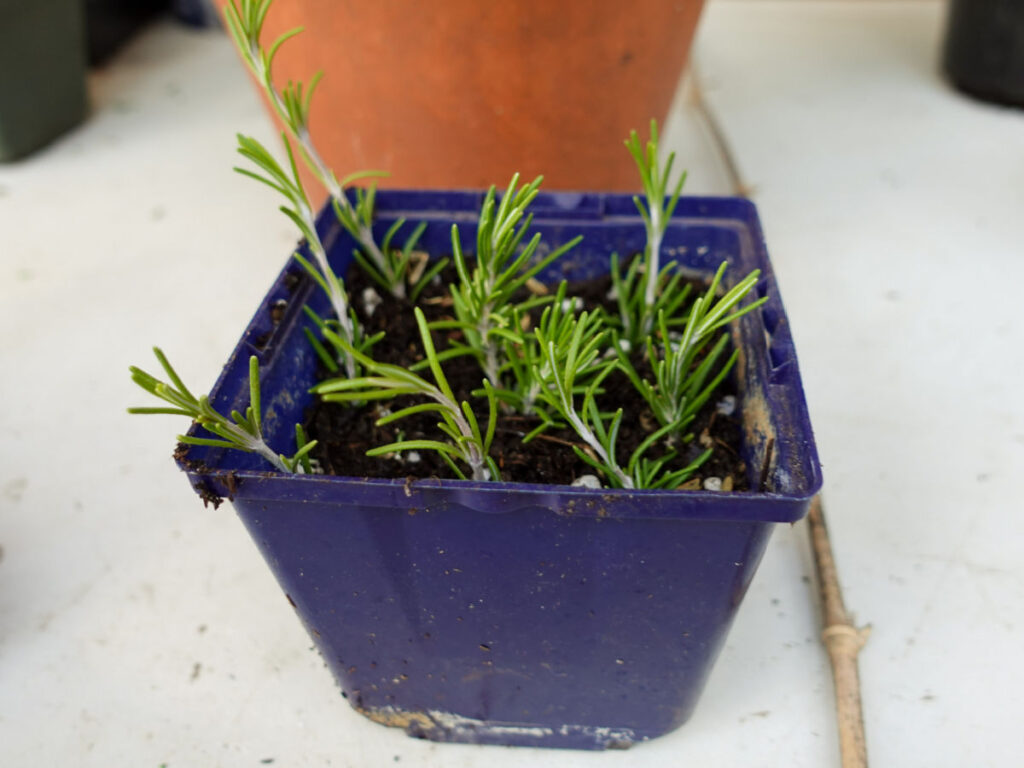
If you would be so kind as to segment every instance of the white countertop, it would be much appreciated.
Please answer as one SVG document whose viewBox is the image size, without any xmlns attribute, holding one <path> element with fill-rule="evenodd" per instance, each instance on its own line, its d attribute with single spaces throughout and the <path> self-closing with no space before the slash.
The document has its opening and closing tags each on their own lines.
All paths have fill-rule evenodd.
<svg viewBox="0 0 1024 768">
<path fill-rule="evenodd" d="M 150 364 L 150 345 L 163 345 L 188 381 L 210 384 L 296 236 L 264 189 L 230 172 L 236 130 L 270 141 L 273 133 L 226 38 L 164 24 L 154 27 L 91 81 L 94 113 L 87 123 L 42 153 L 0 172 L 0 500 L 0 766 L 479 766 L 838 766 L 831 683 L 820 632 L 805 525 L 779 526 L 693 719 L 675 733 L 626 752 L 582 753 L 428 744 L 366 721 L 346 704 L 231 509 L 204 510 L 168 458 L 174 420 L 129 418 L 123 408 L 144 400 L 127 378 L 128 364 Z M 886 3 L 713 0 L 702 21 L 695 55 L 697 82 L 758 205 L 794 332 L 826 476 L 825 501 L 847 603 L 874 632 L 860 659 L 870 756 L 876 765 L 996 767 L 1021 761 L 1024 675 L 1024 514 L 1013 467 L 1024 467 L 1024 408 L 1020 395 L 1024 326 L 1018 311 L 1024 266 L 1024 113 L 970 102 L 949 89 L 937 73 L 943 4 L 926 0 Z M 731 182 L 698 109 L 682 94 L 666 132 L 691 173 L 690 193 L 727 193 Z M 184 302 L 197 286 L 213 298 L 199 311 Z"/>
</svg>

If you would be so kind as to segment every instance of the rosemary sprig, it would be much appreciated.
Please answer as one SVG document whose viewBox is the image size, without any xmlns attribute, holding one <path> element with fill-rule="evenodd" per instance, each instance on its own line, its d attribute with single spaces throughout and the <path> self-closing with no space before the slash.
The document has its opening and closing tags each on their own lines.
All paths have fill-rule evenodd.
<svg viewBox="0 0 1024 768">
<path fill-rule="evenodd" d="M 643 345 L 651 333 L 643 333 L 644 317 L 649 311 L 644 301 L 644 284 L 643 259 L 637 258 L 632 260 L 623 275 L 621 271 L 618 254 L 614 252 L 611 257 L 611 277 L 618 308 L 617 324 L 621 330 L 621 339 L 628 342 L 630 346 Z M 658 287 L 653 305 L 650 309 L 655 317 L 663 311 L 670 327 L 680 323 L 680 310 L 689 296 L 690 288 L 684 281 L 684 274 L 678 270 L 676 261 L 671 261 L 662 266 L 657 283 Z"/>
<path fill-rule="evenodd" d="M 288 161 L 288 170 L 284 169 L 267 149 L 258 140 L 238 134 L 238 152 L 256 166 L 258 171 L 241 168 L 235 168 L 238 172 L 263 183 L 280 193 L 291 205 L 280 205 L 280 210 L 298 227 L 313 258 L 312 263 L 297 251 L 294 256 L 328 296 L 337 321 L 339 334 L 357 346 L 362 333 L 349 302 L 349 298 L 342 279 L 336 275 L 328 262 L 326 250 L 316 228 L 315 215 L 301 180 L 290 145 L 284 142 Z M 341 358 L 349 375 L 354 376 L 357 372 L 356 359 L 344 354 Z"/>
<path fill-rule="evenodd" d="M 732 369 L 739 353 L 735 352 L 715 371 L 728 343 L 728 335 L 723 333 L 702 360 L 698 358 L 717 331 L 766 302 L 765 297 L 736 309 L 757 283 L 760 273 L 756 269 L 719 298 L 718 291 L 728 264 L 722 262 L 704 295 L 697 298 L 690 309 L 681 335 L 675 341 L 670 333 L 666 312 L 660 311 L 658 317 L 659 344 L 648 338 L 647 352 L 654 374 L 654 383 L 641 379 L 626 354 L 619 350 L 618 355 L 621 366 L 663 427 L 670 427 L 669 437 L 677 437 Z"/>
<path fill-rule="evenodd" d="M 604 360 L 605 342 L 611 332 L 600 315 L 584 312 L 558 327 L 560 332 L 552 336 L 543 324 L 534 331 L 540 347 L 543 363 L 534 367 L 534 374 L 542 383 L 537 395 L 586 443 L 587 450 L 574 445 L 573 450 L 580 459 L 606 476 L 612 486 L 622 488 L 677 488 L 709 457 L 711 451 L 707 450 L 685 467 L 672 466 L 678 454 L 673 448 L 652 459 L 647 456 L 651 450 L 663 446 L 663 440 L 679 427 L 675 422 L 665 425 L 648 435 L 633 451 L 624 466 L 617 457 L 618 438 L 624 415 L 622 407 L 610 414 L 601 411 L 597 401 L 603 381 L 619 367 L 619 360 Z M 592 373 L 592 379 L 582 390 L 582 402 L 577 407 L 578 379 L 581 373 Z"/>
<path fill-rule="evenodd" d="M 615 361 L 606 361 L 584 392 L 582 409 L 577 409 L 575 403 L 576 379 L 581 371 L 598 363 L 604 350 L 603 344 L 609 332 L 598 316 L 584 311 L 577 317 L 569 314 L 567 324 L 559 324 L 556 330 L 550 326 L 537 328 L 534 332 L 540 351 L 540 360 L 534 364 L 533 377 L 541 384 L 535 393 L 571 427 L 590 448 L 598 459 L 574 445 L 573 449 L 581 459 L 603 472 L 617 487 L 634 488 L 632 479 L 616 460 L 615 445 L 623 414 L 621 408 L 612 416 L 610 426 L 606 427 L 604 416 L 599 412 L 595 398 L 597 390 L 605 378 L 614 370 Z"/>
<path fill-rule="evenodd" d="M 548 360 L 543 353 L 540 338 L 555 341 L 555 351 L 559 355 L 558 366 L 562 366 L 565 351 L 576 327 L 577 298 L 567 297 L 568 283 L 562 280 L 549 304 L 544 308 L 536 330 L 532 333 L 525 331 L 524 314 L 516 310 L 512 327 L 521 330 L 515 339 L 505 339 L 505 363 L 502 369 L 511 375 L 512 387 L 496 391 L 499 399 L 524 415 L 535 415 L 542 419 L 542 425 L 526 436 L 524 442 L 528 441 L 539 432 L 557 423 L 538 395 L 552 373 Z M 607 364 L 605 357 L 597 356 L 579 366 L 575 374 L 574 395 L 584 392 L 592 377 L 600 373 Z M 599 310 L 587 316 L 585 333 L 603 328 L 605 315 Z"/>
<path fill-rule="evenodd" d="M 373 360 L 327 329 L 323 332 L 332 342 L 347 349 L 370 374 L 365 376 L 346 379 L 334 378 L 316 385 L 311 391 L 322 396 L 326 402 L 343 402 L 391 399 L 400 395 L 418 395 L 432 401 L 403 408 L 378 419 L 376 423 L 381 426 L 415 414 L 428 412 L 437 413 L 442 420 L 437 426 L 450 441 L 404 439 L 371 449 L 366 455 L 377 456 L 399 451 L 427 449 L 437 451 L 460 478 L 466 479 L 466 475 L 455 462 L 461 461 L 468 465 L 472 480 L 500 479 L 500 473 L 489 452 L 497 424 L 498 404 L 494 391 L 487 379 L 482 382 L 488 403 L 488 420 L 483 431 L 468 401 L 458 402 L 444 373 L 425 318 L 417 306 L 414 311 L 425 355 L 435 383 L 431 383 L 407 369 Z"/>
<path fill-rule="evenodd" d="M 398 299 L 406 295 L 404 278 L 409 265 L 408 253 L 379 247 L 373 237 L 372 222 L 375 187 L 372 181 L 368 191 L 357 190 L 355 206 L 348 198 L 344 188 L 358 180 L 387 175 L 380 171 L 363 171 L 351 174 L 340 181 L 320 156 L 309 131 L 309 119 L 312 96 L 323 72 L 315 74 L 307 89 L 302 82 L 289 82 L 281 91 L 273 84 L 272 71 L 274 58 L 284 43 L 301 32 L 301 28 L 290 30 L 273 42 L 268 49 L 263 48 L 260 41 L 263 25 L 273 0 L 231 0 L 225 9 L 228 26 L 243 58 L 264 90 L 272 106 L 298 144 L 306 164 L 329 192 L 338 220 L 360 245 L 362 262 L 371 265 L 371 275 Z"/>
<path fill-rule="evenodd" d="M 297 452 L 290 457 L 275 452 L 265 441 L 262 431 L 261 403 L 258 359 L 254 356 L 250 357 L 249 375 L 250 403 L 244 414 L 234 410 L 227 418 L 212 407 L 206 395 L 195 397 L 184 384 L 160 348 L 154 347 L 154 353 L 171 382 L 165 382 L 134 366 L 130 367 L 132 380 L 147 392 L 168 403 L 170 407 L 132 407 L 127 412 L 134 414 L 167 414 L 188 416 L 217 438 L 202 438 L 179 434 L 178 440 L 187 444 L 220 447 L 257 453 L 282 472 L 295 473 L 312 473 L 309 454 L 316 445 L 316 441 L 308 441 L 300 424 L 296 424 Z"/>
<path fill-rule="evenodd" d="M 536 259 L 542 236 L 538 232 L 520 249 L 533 217 L 524 212 L 537 195 L 543 177 L 539 177 L 517 189 L 519 174 L 514 174 L 499 204 L 495 186 L 490 187 L 482 206 L 477 233 L 476 260 L 471 267 L 464 253 L 457 224 L 452 226 L 453 258 L 459 278 L 459 285 L 450 287 L 456 320 L 431 323 L 434 329 L 460 328 L 466 343 L 453 345 L 461 352 L 474 355 L 480 362 L 486 376 L 494 388 L 501 389 L 501 355 L 504 342 L 520 343 L 522 336 L 513 316 L 551 300 L 542 296 L 534 296 L 515 305 L 512 299 L 517 290 L 578 243 L 582 235 Z"/>
<path fill-rule="evenodd" d="M 353 249 L 353 257 L 370 278 L 383 288 L 397 297 L 404 296 L 406 283 L 409 289 L 408 299 L 414 303 L 422 291 L 430 282 L 450 262 L 446 256 L 426 264 L 427 254 L 415 251 L 417 244 L 427 226 L 426 222 L 420 222 L 406 238 L 401 248 L 391 246 L 394 239 L 407 220 L 403 217 L 396 220 L 389 228 L 382 239 L 381 248 L 388 258 L 391 265 L 391 272 L 382 271 L 358 249 Z M 365 193 L 361 189 L 357 193 L 361 201 L 365 198 L 370 200 L 370 209 L 376 192 L 372 188 Z M 394 280 L 403 285 L 398 295 L 395 292 Z M 423 262 L 417 265 L 417 259 Z"/>
<path fill-rule="evenodd" d="M 647 241 L 643 257 L 643 280 L 637 279 L 638 263 L 634 261 L 626 278 L 621 278 L 616 265 L 612 272 L 615 277 L 619 304 L 626 338 L 635 343 L 652 332 L 657 312 L 656 304 L 659 294 L 666 295 L 667 291 L 659 291 L 660 283 L 665 277 L 668 267 L 663 268 L 660 262 L 661 243 L 665 230 L 677 204 L 686 176 L 685 171 L 681 174 L 669 197 L 668 190 L 675 153 L 671 151 L 663 167 L 658 164 L 658 132 L 656 120 L 651 119 L 650 137 L 644 146 L 634 129 L 625 143 L 639 170 L 645 201 L 634 195 L 633 200 L 644 222 Z"/>
</svg>

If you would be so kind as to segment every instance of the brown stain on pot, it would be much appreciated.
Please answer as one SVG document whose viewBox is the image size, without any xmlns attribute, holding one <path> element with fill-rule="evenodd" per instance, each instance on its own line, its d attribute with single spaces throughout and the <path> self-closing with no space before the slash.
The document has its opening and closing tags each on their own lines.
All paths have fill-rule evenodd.
<svg viewBox="0 0 1024 768">
<path fill-rule="evenodd" d="M 752 489 L 758 492 L 771 491 L 770 482 L 772 462 L 775 458 L 774 447 L 777 437 L 770 406 L 766 401 L 763 390 L 768 384 L 762 379 L 770 374 L 767 370 L 758 370 L 758 361 L 761 355 L 768 359 L 767 339 L 762 350 L 752 355 L 747 345 L 748 338 L 755 335 L 759 340 L 764 333 L 763 328 L 754 333 L 743 334 L 741 324 L 752 320 L 750 315 L 732 324 L 730 329 L 737 360 L 735 367 L 739 388 L 739 395 L 745 444 L 753 451 L 750 460 L 746 462 L 757 477 L 747 476 Z"/>
<path fill-rule="evenodd" d="M 568 500 L 563 508 L 556 509 L 555 513 L 569 518 L 577 515 L 592 516 L 600 520 L 609 518 L 611 514 L 607 505 L 613 505 L 617 503 L 613 495 L 603 494 L 599 497 L 582 496 Z"/>
<path fill-rule="evenodd" d="M 775 443 L 775 428 L 771 418 L 771 412 L 761 392 L 747 392 L 742 400 L 744 439 L 747 445 L 754 449 L 750 462 L 753 472 L 757 473 L 757 477 L 750 479 L 752 489 L 759 492 L 771 491 L 770 483 L 772 462 L 775 457 L 772 447 Z"/>
<path fill-rule="evenodd" d="M 373 721 L 386 726 L 408 730 L 415 727 L 428 731 L 435 728 L 435 723 L 428 715 L 418 712 L 412 712 L 393 709 L 375 709 L 356 706 L 356 711 Z"/>
</svg>

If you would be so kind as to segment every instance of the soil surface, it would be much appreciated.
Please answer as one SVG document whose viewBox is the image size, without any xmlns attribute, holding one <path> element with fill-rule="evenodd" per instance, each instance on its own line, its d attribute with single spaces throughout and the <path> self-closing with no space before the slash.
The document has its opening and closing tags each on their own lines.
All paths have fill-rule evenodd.
<svg viewBox="0 0 1024 768">
<path fill-rule="evenodd" d="M 402 396 L 394 400 L 375 402 L 364 408 L 352 408 L 340 403 L 316 402 L 307 413 L 306 434 L 319 442 L 312 455 L 325 473 L 353 477 L 405 478 L 456 477 L 441 457 L 432 451 L 415 451 L 389 457 L 366 457 L 366 450 L 398 439 L 400 431 L 405 439 L 445 439 L 437 427 L 437 414 L 416 415 L 381 427 L 374 423 L 385 409 L 394 410 L 423 401 Z M 520 440 L 539 423 L 537 419 L 509 413 L 500 415 L 491 453 L 505 481 L 564 485 L 596 471 L 576 456 L 571 445 L 584 446 L 572 430 L 549 430 L 524 445 Z M 738 402 L 732 415 L 725 415 L 715 406 L 728 396 L 736 397 L 736 386 L 730 376 L 689 427 L 695 438 L 679 452 L 678 466 L 683 466 L 711 446 L 713 454 L 683 487 L 701 487 L 705 478 L 720 478 L 724 490 L 745 490 L 749 487 L 741 457 L 742 427 Z M 373 286 L 361 270 L 353 267 L 345 281 L 367 335 L 385 330 L 386 336 L 371 349 L 374 359 L 406 367 L 423 359 L 412 303 L 394 299 L 379 289 L 383 299 L 370 315 L 361 300 L 364 290 Z M 625 409 L 616 453 L 623 462 L 657 425 L 644 400 L 623 373 L 615 372 L 604 381 L 604 394 L 597 399 L 603 410 Z M 486 419 L 482 398 L 471 398 L 470 391 L 481 388 L 484 375 L 475 358 L 464 356 L 444 362 L 444 371 L 457 397 L 472 403 L 482 424 Z M 458 278 L 452 268 L 422 292 L 416 303 L 429 321 L 453 317 L 448 286 Z M 609 300 L 610 277 L 569 285 L 568 296 L 579 296 L 588 310 L 600 305 L 617 314 L 614 302 Z M 442 332 L 457 337 L 460 331 L 434 332 L 434 342 L 439 351 L 445 348 Z M 635 354 L 633 362 L 642 376 L 647 364 Z M 690 295 L 706 286 L 697 283 Z M 430 381 L 429 371 L 418 372 Z"/>
</svg>

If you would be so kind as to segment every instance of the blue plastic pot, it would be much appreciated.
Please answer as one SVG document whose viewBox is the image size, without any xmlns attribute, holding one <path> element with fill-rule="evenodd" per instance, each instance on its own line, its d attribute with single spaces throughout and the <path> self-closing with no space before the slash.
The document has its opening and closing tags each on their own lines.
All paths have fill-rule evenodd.
<svg viewBox="0 0 1024 768">
<path fill-rule="evenodd" d="M 690 270 L 710 274 L 723 259 L 732 264 L 727 276 L 735 280 L 755 268 L 763 270 L 758 292 L 770 301 L 740 321 L 733 332 L 743 351 L 737 368 L 745 428 L 744 458 L 753 492 L 591 490 L 559 486 L 431 480 L 416 481 L 279 475 L 251 455 L 192 446 L 181 462 L 202 497 L 229 496 L 353 707 L 375 721 L 404 728 L 410 735 L 441 741 L 584 748 L 624 747 L 671 731 L 688 719 L 764 550 L 773 524 L 800 519 L 822 482 L 791 337 L 753 205 L 741 199 L 682 199 L 665 236 L 665 252 Z M 247 398 L 247 360 L 254 351 L 261 356 L 266 429 L 269 443 L 282 453 L 294 450 L 293 426 L 309 404 L 316 360 L 302 333 L 304 301 L 326 313 L 326 301 L 291 261 L 267 294 L 212 392 L 216 407 L 244 409 Z M 535 224 L 551 247 L 580 233 L 585 239 L 547 277 L 587 278 L 608 271 L 610 253 L 633 254 L 644 245 L 644 227 L 629 196 L 542 194 L 534 204 Z M 473 241 L 480 192 L 380 192 L 376 226 L 385 230 L 398 216 L 429 223 L 422 243 L 434 253 L 448 253 L 451 222 L 458 221 L 466 243 Z M 354 243 L 325 216 L 326 241 L 341 271 Z M 270 309 L 286 300 L 284 316 Z"/>
</svg>

